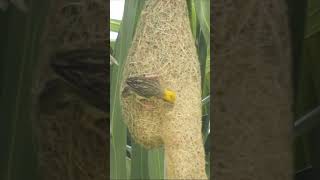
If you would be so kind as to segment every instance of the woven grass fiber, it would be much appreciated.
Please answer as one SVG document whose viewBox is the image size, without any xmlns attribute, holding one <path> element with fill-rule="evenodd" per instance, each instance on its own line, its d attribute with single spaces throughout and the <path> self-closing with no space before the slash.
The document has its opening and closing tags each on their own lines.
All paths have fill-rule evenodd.
<svg viewBox="0 0 320 180">
<path fill-rule="evenodd" d="M 34 88 L 34 94 L 38 109 L 35 115 L 35 125 L 37 130 L 38 156 L 39 179 L 48 180 L 104 180 L 109 179 L 107 173 L 109 157 L 106 149 L 108 136 L 107 132 L 108 124 L 106 120 L 109 115 L 94 107 L 82 99 L 76 92 L 74 85 L 66 81 L 54 72 L 50 65 L 54 61 L 60 61 L 64 60 L 55 58 L 56 54 L 62 52 L 68 52 L 72 50 L 91 49 L 98 50 L 107 48 L 105 42 L 107 35 L 105 28 L 108 22 L 105 20 L 107 4 L 104 0 L 56 0 L 51 2 L 43 36 L 41 38 L 41 47 L 39 58 L 39 64 L 37 68 L 38 73 L 36 77 Z M 86 61 L 94 63 L 100 60 L 93 57 L 86 57 Z M 89 73 L 80 73 L 81 77 L 87 77 Z M 69 59 L 65 59 L 66 64 L 72 64 Z M 77 61 L 83 59 L 78 57 Z"/>
<path fill-rule="evenodd" d="M 121 94 L 125 86 L 125 80 L 129 77 L 137 76 L 146 74 L 158 76 L 163 87 L 171 89 L 176 92 L 176 101 L 173 106 L 169 106 L 162 99 L 152 98 L 149 100 L 154 104 L 155 108 L 151 110 L 140 105 L 136 96 L 124 97 L 121 98 L 122 109 L 125 121 L 134 140 L 147 148 L 155 148 L 164 145 L 165 149 L 166 168 L 167 178 L 182 179 L 206 179 L 205 168 L 205 160 L 201 130 L 201 87 L 200 68 L 194 40 L 191 33 L 190 24 L 188 17 L 187 5 L 185 0 L 149 0 L 146 4 L 141 14 L 133 41 L 126 61 L 124 66 L 120 94 Z"/>
</svg>

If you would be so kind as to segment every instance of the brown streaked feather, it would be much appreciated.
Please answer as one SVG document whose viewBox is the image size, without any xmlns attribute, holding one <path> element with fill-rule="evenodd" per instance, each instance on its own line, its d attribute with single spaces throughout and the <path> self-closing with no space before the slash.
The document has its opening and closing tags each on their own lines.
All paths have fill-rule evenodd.
<svg viewBox="0 0 320 180">
<path fill-rule="evenodd" d="M 155 96 L 160 96 L 162 95 L 162 91 L 159 80 L 155 78 L 150 78 L 142 76 L 139 76 L 135 77 L 131 77 L 127 78 L 126 83 L 132 88 L 130 89 L 139 95 L 148 98 Z"/>
</svg>

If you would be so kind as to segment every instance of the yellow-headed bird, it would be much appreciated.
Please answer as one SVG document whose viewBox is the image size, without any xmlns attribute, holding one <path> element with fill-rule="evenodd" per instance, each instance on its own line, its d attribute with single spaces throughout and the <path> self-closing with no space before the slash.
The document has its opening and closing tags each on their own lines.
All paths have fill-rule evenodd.
<svg viewBox="0 0 320 180">
<path fill-rule="evenodd" d="M 147 99 L 152 97 L 156 97 L 165 101 L 169 103 L 174 104 L 176 99 L 176 94 L 174 91 L 167 88 L 163 88 L 160 83 L 158 77 L 148 77 L 144 75 L 141 76 L 129 77 L 126 80 L 126 85 L 127 85 L 124 89 L 122 93 L 123 97 L 126 97 L 131 94 L 134 93 L 141 97 L 143 98 L 141 99 Z"/>
</svg>

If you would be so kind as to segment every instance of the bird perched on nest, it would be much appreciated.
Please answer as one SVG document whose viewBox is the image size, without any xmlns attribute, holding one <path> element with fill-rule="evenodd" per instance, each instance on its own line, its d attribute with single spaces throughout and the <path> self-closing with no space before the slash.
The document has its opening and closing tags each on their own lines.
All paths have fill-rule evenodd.
<svg viewBox="0 0 320 180">
<path fill-rule="evenodd" d="M 156 76 L 151 76 L 144 75 L 140 76 L 128 77 L 126 80 L 126 85 L 122 93 L 123 98 L 124 97 L 128 97 L 130 95 L 136 94 L 138 99 L 141 103 L 143 106 L 148 108 L 151 106 L 147 104 L 149 98 L 155 97 L 163 100 L 171 104 L 174 104 L 176 99 L 176 94 L 174 91 L 167 88 L 163 88 L 160 83 L 159 78 Z"/>
</svg>

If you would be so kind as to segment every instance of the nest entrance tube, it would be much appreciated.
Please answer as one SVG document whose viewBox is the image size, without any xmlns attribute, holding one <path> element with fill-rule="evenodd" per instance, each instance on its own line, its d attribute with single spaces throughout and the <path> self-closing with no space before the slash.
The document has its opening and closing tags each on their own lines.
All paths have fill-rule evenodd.
<svg viewBox="0 0 320 180">
<path fill-rule="evenodd" d="M 140 144 L 147 148 L 156 148 L 161 146 L 165 146 L 166 170 L 166 178 L 185 179 L 207 179 L 205 171 L 205 160 L 201 130 L 201 86 L 200 67 L 198 59 L 194 40 L 191 33 L 190 24 L 188 17 L 187 5 L 185 0 L 151 0 L 146 2 L 136 29 L 136 33 L 126 61 L 124 66 L 123 77 L 120 90 L 120 95 L 126 87 L 126 79 L 130 77 L 141 76 L 146 74 L 158 77 L 161 83 L 161 88 L 166 89 L 170 89 L 176 93 L 176 99 L 173 105 L 169 109 L 161 98 L 148 98 L 147 100 L 154 105 L 155 109 L 149 110 L 139 104 L 139 96 L 135 95 L 121 98 L 122 109 L 125 121 L 134 140 Z"/>
</svg>

